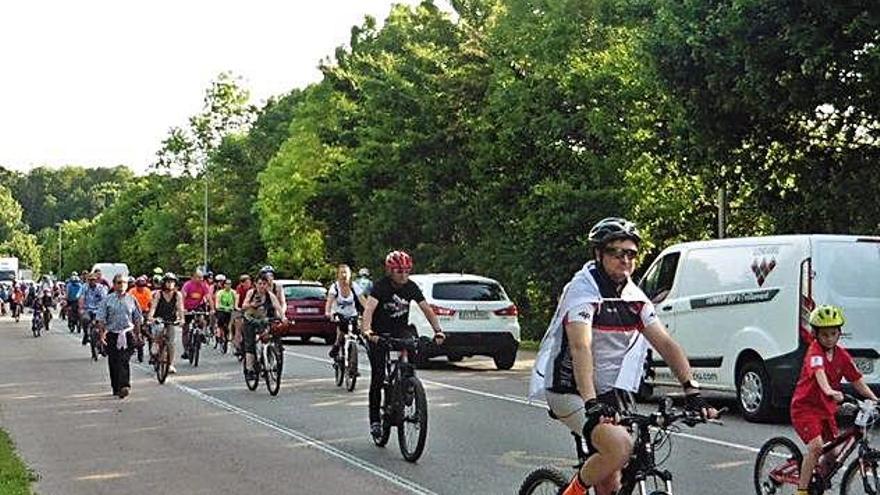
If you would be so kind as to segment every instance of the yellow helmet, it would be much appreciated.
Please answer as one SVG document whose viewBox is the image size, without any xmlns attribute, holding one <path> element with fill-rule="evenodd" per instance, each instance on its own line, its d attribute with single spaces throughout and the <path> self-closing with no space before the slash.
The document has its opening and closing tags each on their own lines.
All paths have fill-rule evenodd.
<svg viewBox="0 0 880 495">
<path fill-rule="evenodd" d="M 810 315 L 809 320 L 810 325 L 815 328 L 838 327 L 842 327 L 845 322 L 842 309 L 832 305 L 820 305 L 813 310 Z"/>
</svg>

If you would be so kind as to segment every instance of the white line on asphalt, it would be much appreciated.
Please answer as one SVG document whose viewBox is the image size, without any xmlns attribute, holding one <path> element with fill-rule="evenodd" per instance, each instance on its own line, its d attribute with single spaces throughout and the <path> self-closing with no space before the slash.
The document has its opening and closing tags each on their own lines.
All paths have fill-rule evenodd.
<svg viewBox="0 0 880 495">
<path fill-rule="evenodd" d="M 514 397 L 486 392 L 421 378 L 420 379 L 423 383 L 439 387 L 494 399 L 498 399 L 538 408 L 547 409 L 546 403 L 542 401 L 530 401 L 524 398 Z M 328 359 L 295 352 L 285 349 L 285 353 L 298 357 L 332 365 L 332 361 Z M 369 371 L 369 366 L 360 365 L 358 369 Z"/>
<path fill-rule="evenodd" d="M 244 409 L 183 384 L 171 383 L 177 389 L 195 398 L 231 412 L 252 422 L 266 427 L 341 460 L 417 495 L 439 495 L 429 489 L 409 480 L 321 441 L 310 437 L 305 434 L 282 425 Z M 133 362 L 133 366 L 140 369 L 147 374 L 153 375 L 153 369 L 146 365 Z"/>
<path fill-rule="evenodd" d="M 264 426 L 348 463 L 355 467 L 368 472 L 412 493 L 422 495 L 437 495 L 436 493 L 411 481 L 323 442 L 312 438 L 302 433 L 279 424 L 271 420 L 255 414 L 249 411 L 185 385 L 173 383 L 174 387 L 198 399 L 209 403 L 233 413 L 260 425 Z"/>
<path fill-rule="evenodd" d="M 439 387 L 454 390 L 479 396 L 511 402 L 547 410 L 548 408 L 545 401 L 530 401 L 524 398 L 507 395 L 500 395 L 459 386 L 420 378 L 422 382 Z M 680 432 L 669 432 L 674 436 L 725 447 L 738 449 L 753 453 L 757 453 L 760 449 L 745 445 L 728 442 L 708 437 L 704 437 Z M 285 353 L 310 360 L 328 364 L 332 364 L 332 361 L 328 359 L 295 352 L 285 349 Z M 359 366 L 360 369 L 369 370 L 369 367 Z"/>
</svg>

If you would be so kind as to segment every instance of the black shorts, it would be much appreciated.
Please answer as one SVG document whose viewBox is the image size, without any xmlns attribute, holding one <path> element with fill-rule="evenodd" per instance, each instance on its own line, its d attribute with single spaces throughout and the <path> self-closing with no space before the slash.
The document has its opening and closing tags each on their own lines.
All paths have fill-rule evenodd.
<svg viewBox="0 0 880 495">
<path fill-rule="evenodd" d="M 216 317 L 217 325 L 224 328 L 228 328 L 229 322 L 230 322 L 232 313 L 227 311 L 218 311 L 215 313 Z"/>
</svg>

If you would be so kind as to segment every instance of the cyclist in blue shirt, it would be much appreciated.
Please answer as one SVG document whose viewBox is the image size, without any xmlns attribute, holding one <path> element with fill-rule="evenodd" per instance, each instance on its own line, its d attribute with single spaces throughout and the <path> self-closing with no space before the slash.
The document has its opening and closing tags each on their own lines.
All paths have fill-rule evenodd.
<svg viewBox="0 0 880 495">
<path fill-rule="evenodd" d="M 82 345 L 88 344 L 89 334 L 88 330 L 90 322 L 95 321 L 99 306 L 108 293 L 107 287 L 102 284 L 98 283 L 98 276 L 95 272 L 88 274 L 88 284 L 82 292 L 79 301 L 80 314 L 83 330 L 83 336 Z"/>
<path fill-rule="evenodd" d="M 65 307 L 68 319 L 69 328 L 79 330 L 79 300 L 85 290 L 85 286 L 76 272 L 73 272 L 71 276 L 68 280 L 65 286 Z"/>
</svg>

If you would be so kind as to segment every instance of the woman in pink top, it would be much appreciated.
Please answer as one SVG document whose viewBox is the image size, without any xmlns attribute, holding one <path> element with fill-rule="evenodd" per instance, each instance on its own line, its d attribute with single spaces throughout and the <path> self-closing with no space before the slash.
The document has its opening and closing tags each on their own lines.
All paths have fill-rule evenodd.
<svg viewBox="0 0 880 495">
<path fill-rule="evenodd" d="M 189 347 L 190 329 L 194 316 L 189 314 L 189 312 L 196 311 L 205 311 L 209 313 L 213 313 L 213 307 L 210 287 L 203 279 L 202 272 L 198 269 L 193 272 L 192 278 L 183 285 L 181 292 L 183 299 L 184 310 L 186 311 L 182 333 L 182 342 L 185 350 L 181 358 L 188 359 L 186 351 Z"/>
</svg>

